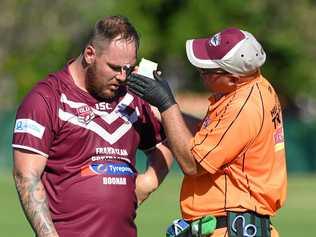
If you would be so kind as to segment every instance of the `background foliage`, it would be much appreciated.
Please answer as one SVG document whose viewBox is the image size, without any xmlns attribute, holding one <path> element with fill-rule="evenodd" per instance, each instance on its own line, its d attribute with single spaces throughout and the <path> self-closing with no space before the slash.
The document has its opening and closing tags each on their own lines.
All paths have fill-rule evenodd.
<svg viewBox="0 0 316 237">
<path fill-rule="evenodd" d="M 185 54 L 185 41 L 190 38 L 205 37 L 215 33 L 224 28 L 232 26 L 239 27 L 253 33 L 259 40 L 266 50 L 268 55 L 267 62 L 263 69 L 264 74 L 268 77 L 281 93 L 283 103 L 287 106 L 293 108 L 302 105 L 296 102 L 297 97 L 305 99 L 316 96 L 316 69 L 313 65 L 316 58 L 316 35 L 313 28 L 316 21 L 316 5 L 314 0 L 282 0 L 278 1 L 270 0 L 224 0 L 220 1 L 210 0 L 146 0 L 142 1 L 112 0 L 103 1 L 67 0 L 1 0 L 0 29 L 1 40 L 0 53 L 1 60 L 0 71 L 0 78 L 9 80 L 14 82 L 15 92 L 10 94 L 14 101 L 19 101 L 36 81 L 40 80 L 49 72 L 59 69 L 67 60 L 78 55 L 88 35 L 96 20 L 106 15 L 120 14 L 128 16 L 132 23 L 137 27 L 142 37 L 140 56 L 145 57 L 158 61 L 177 89 L 185 90 L 194 88 L 198 90 L 200 83 L 195 83 L 197 75 L 193 68 L 187 61 Z"/>
</svg>

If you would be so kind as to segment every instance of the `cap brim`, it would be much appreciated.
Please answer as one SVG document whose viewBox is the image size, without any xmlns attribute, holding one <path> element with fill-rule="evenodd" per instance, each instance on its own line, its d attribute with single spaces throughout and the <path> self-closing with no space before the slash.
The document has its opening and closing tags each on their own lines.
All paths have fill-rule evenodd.
<svg viewBox="0 0 316 237">
<path fill-rule="evenodd" d="M 201 39 L 197 39 L 187 40 L 186 43 L 186 53 L 190 63 L 196 67 L 203 68 L 219 68 L 220 66 L 216 63 L 210 59 L 207 51 L 206 46 L 209 40 L 209 38 L 205 38 Z"/>
</svg>

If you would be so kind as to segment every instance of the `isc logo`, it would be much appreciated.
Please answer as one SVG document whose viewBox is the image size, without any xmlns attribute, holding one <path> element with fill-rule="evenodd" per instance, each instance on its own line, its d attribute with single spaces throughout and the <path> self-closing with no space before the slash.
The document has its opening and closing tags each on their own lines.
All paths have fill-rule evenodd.
<svg viewBox="0 0 316 237">
<path fill-rule="evenodd" d="M 100 103 L 95 104 L 95 108 L 98 110 L 103 111 L 107 110 L 111 110 L 112 108 L 109 103 L 104 102 L 100 102 Z"/>
</svg>

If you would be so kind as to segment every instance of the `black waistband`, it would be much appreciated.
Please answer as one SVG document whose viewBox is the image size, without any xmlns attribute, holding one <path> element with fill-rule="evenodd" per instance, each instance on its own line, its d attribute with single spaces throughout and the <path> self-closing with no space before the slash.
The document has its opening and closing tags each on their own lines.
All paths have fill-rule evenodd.
<svg viewBox="0 0 316 237">
<path fill-rule="evenodd" d="M 220 217 L 216 217 L 216 229 L 227 227 L 227 216 L 218 216 Z"/>
</svg>

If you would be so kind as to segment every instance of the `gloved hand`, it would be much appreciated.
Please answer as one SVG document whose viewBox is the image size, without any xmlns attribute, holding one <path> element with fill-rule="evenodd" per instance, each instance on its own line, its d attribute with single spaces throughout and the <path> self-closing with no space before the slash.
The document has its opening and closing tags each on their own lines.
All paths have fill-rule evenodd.
<svg viewBox="0 0 316 237">
<path fill-rule="evenodd" d="M 161 113 L 166 110 L 173 105 L 176 104 L 174 97 L 170 88 L 166 80 L 162 79 L 160 75 L 159 76 L 156 70 L 153 73 L 155 80 L 139 74 L 131 73 L 127 79 L 127 84 L 129 89 L 134 93 L 152 105 L 158 108 L 159 112 Z"/>
</svg>

